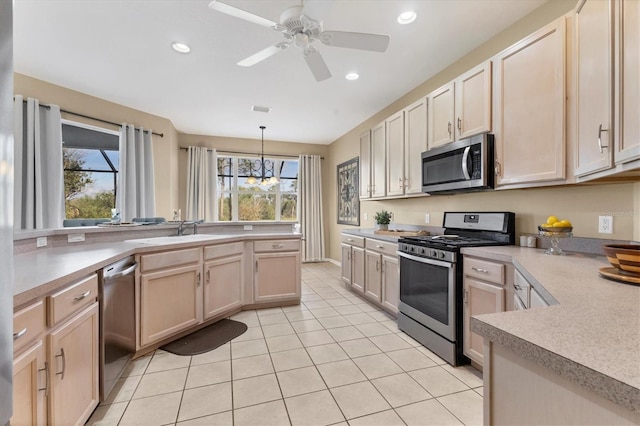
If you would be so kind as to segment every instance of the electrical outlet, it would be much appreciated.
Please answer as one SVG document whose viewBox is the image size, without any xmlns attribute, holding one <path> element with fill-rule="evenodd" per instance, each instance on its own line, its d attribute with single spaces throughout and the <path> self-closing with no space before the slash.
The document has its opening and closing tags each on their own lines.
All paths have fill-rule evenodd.
<svg viewBox="0 0 640 426">
<path fill-rule="evenodd" d="M 38 248 L 47 246 L 47 238 L 46 236 L 44 237 L 38 237 L 36 240 L 36 247 Z"/>
<path fill-rule="evenodd" d="M 368 220 L 368 213 L 365 212 L 364 215 L 364 220 Z"/>
<path fill-rule="evenodd" d="M 430 215 L 431 214 L 427 213 L 425 215 L 425 224 L 430 224 Z"/>
<path fill-rule="evenodd" d="M 79 233 L 81 234 L 68 234 L 68 242 L 70 243 L 81 242 L 85 241 L 85 234 L 83 233 Z"/>
<path fill-rule="evenodd" d="M 613 217 L 611 216 L 599 216 L 599 222 L 598 231 L 599 233 L 612 234 L 613 232 Z"/>
</svg>

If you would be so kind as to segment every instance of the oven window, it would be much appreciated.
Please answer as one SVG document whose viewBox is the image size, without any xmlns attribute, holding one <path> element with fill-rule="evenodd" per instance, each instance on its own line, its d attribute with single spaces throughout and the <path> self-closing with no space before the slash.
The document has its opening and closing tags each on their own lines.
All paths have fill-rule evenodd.
<svg viewBox="0 0 640 426">
<path fill-rule="evenodd" d="M 445 267 L 437 266 L 415 261 L 400 257 L 400 273 L 401 277 L 400 292 L 400 299 L 404 303 L 445 325 L 449 325 L 449 275 L 450 269 Z"/>
</svg>

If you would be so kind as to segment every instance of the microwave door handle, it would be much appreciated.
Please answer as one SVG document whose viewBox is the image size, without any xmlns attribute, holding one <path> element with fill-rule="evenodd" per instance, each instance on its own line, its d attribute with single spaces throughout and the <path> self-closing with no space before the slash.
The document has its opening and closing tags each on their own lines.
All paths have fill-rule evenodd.
<svg viewBox="0 0 640 426">
<path fill-rule="evenodd" d="M 462 159 L 462 171 L 464 176 L 466 180 L 470 180 L 470 177 L 468 168 L 467 164 L 470 150 L 470 146 L 467 146 L 464 151 Z"/>
</svg>

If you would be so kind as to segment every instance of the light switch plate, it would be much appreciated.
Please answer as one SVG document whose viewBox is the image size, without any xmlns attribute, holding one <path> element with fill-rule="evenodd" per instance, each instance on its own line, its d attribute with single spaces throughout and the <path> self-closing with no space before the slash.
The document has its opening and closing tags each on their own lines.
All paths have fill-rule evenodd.
<svg viewBox="0 0 640 426">
<path fill-rule="evenodd" d="M 38 237 L 36 240 L 36 247 L 38 248 L 47 246 L 47 238 L 46 236 L 44 237 Z"/>
<path fill-rule="evenodd" d="M 85 234 L 83 233 L 79 234 L 68 234 L 68 242 L 70 243 L 81 242 L 85 241 Z"/>
<path fill-rule="evenodd" d="M 425 215 L 425 224 L 430 224 L 430 215 L 431 214 L 427 213 Z"/>
<path fill-rule="evenodd" d="M 253 226 L 251 225 L 244 225 L 243 228 L 243 230 L 247 231 L 252 230 L 253 230 Z"/>
</svg>

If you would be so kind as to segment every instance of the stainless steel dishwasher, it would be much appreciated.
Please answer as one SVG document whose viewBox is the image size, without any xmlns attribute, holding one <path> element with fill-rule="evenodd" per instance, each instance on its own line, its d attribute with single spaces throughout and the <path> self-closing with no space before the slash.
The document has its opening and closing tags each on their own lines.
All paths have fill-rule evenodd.
<svg viewBox="0 0 640 426">
<path fill-rule="evenodd" d="M 135 350 L 135 271 L 138 266 L 133 257 L 128 257 L 103 268 L 100 284 L 100 400 L 104 401 L 109 394 L 127 366 Z"/>
</svg>

